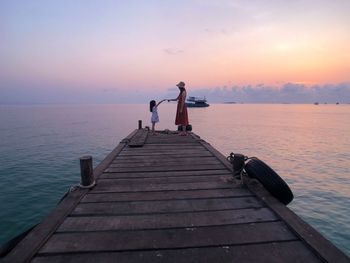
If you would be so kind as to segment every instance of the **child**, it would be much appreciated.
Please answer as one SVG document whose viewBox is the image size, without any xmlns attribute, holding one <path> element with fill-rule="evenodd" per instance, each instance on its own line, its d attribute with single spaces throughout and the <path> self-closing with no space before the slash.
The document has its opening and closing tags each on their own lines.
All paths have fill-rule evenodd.
<svg viewBox="0 0 350 263">
<path fill-rule="evenodd" d="M 166 100 L 161 100 L 157 105 L 155 100 L 151 100 L 153 101 L 150 101 L 150 112 L 152 112 L 151 120 L 152 126 L 152 133 L 155 134 L 155 125 L 158 121 L 159 123 L 159 118 L 157 110 L 157 107 L 164 101 Z"/>
</svg>

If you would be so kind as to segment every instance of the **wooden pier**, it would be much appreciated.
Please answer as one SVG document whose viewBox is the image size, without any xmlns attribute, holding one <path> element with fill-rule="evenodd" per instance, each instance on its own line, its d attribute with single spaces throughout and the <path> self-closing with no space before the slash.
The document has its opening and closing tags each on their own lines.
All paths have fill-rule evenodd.
<svg viewBox="0 0 350 263">
<path fill-rule="evenodd" d="M 154 136 L 145 129 L 137 129 L 126 138 L 94 169 L 96 184 L 92 189 L 77 189 L 68 194 L 53 211 L 3 258 L 2 262 L 30 262 L 37 263 L 58 262 L 73 263 L 102 262 L 153 262 L 292 262 L 349 262 L 349 258 L 321 235 L 268 193 L 256 180 L 245 178 L 245 185 L 233 178 L 231 165 L 224 156 L 196 135 L 180 136 L 174 132 L 165 131 Z"/>
</svg>

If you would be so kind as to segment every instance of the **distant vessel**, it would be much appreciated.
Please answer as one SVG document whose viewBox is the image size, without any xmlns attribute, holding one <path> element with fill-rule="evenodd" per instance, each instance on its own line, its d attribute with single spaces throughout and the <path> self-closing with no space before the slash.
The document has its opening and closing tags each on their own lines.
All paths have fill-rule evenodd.
<svg viewBox="0 0 350 263">
<path fill-rule="evenodd" d="M 317 102 L 315 102 L 314 105 L 319 105 L 319 103 Z"/>
<path fill-rule="evenodd" d="M 186 102 L 186 106 L 189 107 L 207 107 L 210 105 L 207 102 L 206 98 L 205 97 L 203 98 L 191 96 L 189 97 L 188 98 Z"/>
</svg>

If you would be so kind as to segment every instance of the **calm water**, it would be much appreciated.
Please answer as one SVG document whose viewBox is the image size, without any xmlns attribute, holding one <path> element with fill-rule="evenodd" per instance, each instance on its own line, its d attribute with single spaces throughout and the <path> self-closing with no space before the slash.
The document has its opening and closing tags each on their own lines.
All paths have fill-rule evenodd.
<svg viewBox="0 0 350 263">
<path fill-rule="evenodd" d="M 190 121 L 196 133 L 227 156 L 231 151 L 258 157 L 266 162 L 278 172 L 288 183 L 295 194 L 295 200 L 288 206 L 350 256 L 350 168 L 350 105 L 245 105 L 241 104 L 221 105 L 217 104 L 204 109 L 189 109 Z M 94 166 L 106 156 L 117 144 L 121 140 L 137 127 L 137 120 L 142 119 L 145 123 L 149 122 L 150 115 L 147 111 L 147 105 L 98 105 L 68 106 L 0 106 L 0 178 L 1 182 L 0 203 L 0 242 L 1 244 L 42 220 L 54 207 L 70 186 L 79 183 L 79 157 L 88 154 L 94 156 Z M 158 129 L 174 129 L 174 120 L 175 104 L 162 104 L 159 109 L 160 121 Z"/>
</svg>

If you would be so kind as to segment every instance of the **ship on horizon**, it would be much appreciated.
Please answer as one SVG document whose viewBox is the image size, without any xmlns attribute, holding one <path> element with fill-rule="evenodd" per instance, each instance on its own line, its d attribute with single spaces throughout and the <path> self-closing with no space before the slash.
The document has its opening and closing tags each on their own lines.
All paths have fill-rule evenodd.
<svg viewBox="0 0 350 263">
<path fill-rule="evenodd" d="M 186 106 L 189 107 L 206 107 L 210 106 L 207 102 L 206 98 L 204 97 L 200 98 L 202 97 L 189 96 L 187 100 L 186 101 Z"/>
</svg>

